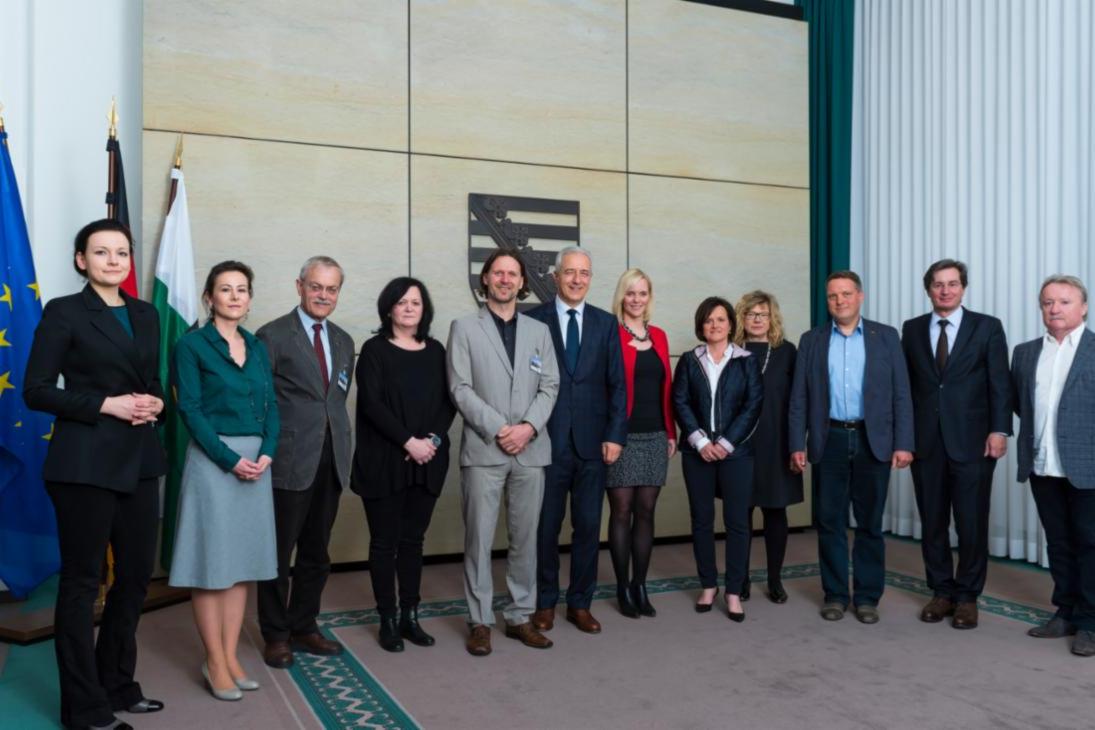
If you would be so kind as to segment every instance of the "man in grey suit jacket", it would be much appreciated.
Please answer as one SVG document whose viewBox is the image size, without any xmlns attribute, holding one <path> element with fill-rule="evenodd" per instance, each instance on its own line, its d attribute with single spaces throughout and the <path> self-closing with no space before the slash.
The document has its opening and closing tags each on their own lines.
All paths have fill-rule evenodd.
<svg viewBox="0 0 1095 730">
<path fill-rule="evenodd" d="M 327 319 L 335 309 L 344 277 L 340 264 L 328 257 L 318 255 L 305 261 L 296 284 L 301 304 L 292 311 L 258 329 L 257 336 L 265 343 L 270 357 L 282 427 L 272 471 L 277 536 L 278 578 L 258 583 L 259 625 L 265 641 L 264 661 L 274 668 L 286 668 L 293 663 L 292 649 L 322 655 L 339 654 L 341 645 L 320 635 L 316 622 L 323 589 L 330 570 L 328 543 L 344 485 L 348 485 L 351 462 L 351 426 L 346 402 L 353 374 L 354 344 L 350 335 Z M 295 547 L 296 555 L 291 595 L 289 560 Z"/>
<path fill-rule="evenodd" d="M 1071 652 L 1081 656 L 1095 656 L 1095 333 L 1086 327 L 1087 290 L 1077 277 L 1057 275 L 1047 278 L 1040 291 L 1040 306 L 1047 333 L 1042 337 L 1016 346 L 1011 367 L 1015 409 L 1021 420 L 1017 445 L 1019 482 L 1030 479 L 1032 492 L 1045 533 L 1051 574 L 1055 583 L 1051 602 L 1057 607 L 1056 615 L 1043 625 L 1029 629 L 1028 634 L 1037 638 L 1057 638 L 1075 633 Z"/>
<path fill-rule="evenodd" d="M 788 415 L 792 468 L 802 472 L 808 459 L 813 464 L 819 557 L 824 595 L 821 617 L 833 621 L 841 619 L 852 601 L 857 619 L 870 625 L 879 621 L 877 606 L 883 592 L 885 548 L 881 525 L 891 468 L 903 468 L 911 464 L 914 441 L 913 413 L 907 369 L 896 329 L 859 316 L 864 297 L 859 276 L 850 270 L 830 273 L 826 286 L 828 307 L 832 320 L 807 332 L 800 339 Z M 856 518 L 854 557 L 853 595 L 849 595 L 847 535 L 849 502 Z"/>
<path fill-rule="evenodd" d="M 549 648 L 553 643 L 534 628 L 529 618 L 536 606 L 536 538 L 544 487 L 544 469 L 551 461 L 551 443 L 546 429 L 559 389 L 559 372 L 548 326 L 516 312 L 517 299 L 527 296 L 525 265 L 515 255 L 500 248 L 485 261 L 479 281 L 488 306 L 452 323 L 447 349 L 448 382 L 452 399 L 464 419 L 460 457 L 463 516 L 465 523 L 464 577 L 470 627 L 467 651 L 477 657 L 491 653 L 490 626 L 494 624 L 492 604 L 491 550 L 501 502 L 505 491 L 509 535 L 507 575 L 510 603 L 502 610 L 506 625 L 505 635 L 533 648 Z"/>
</svg>

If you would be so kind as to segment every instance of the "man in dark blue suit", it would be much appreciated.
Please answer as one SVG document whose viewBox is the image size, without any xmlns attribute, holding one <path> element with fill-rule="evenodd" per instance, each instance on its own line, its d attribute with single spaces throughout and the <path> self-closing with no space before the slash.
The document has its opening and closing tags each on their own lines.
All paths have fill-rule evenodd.
<svg viewBox="0 0 1095 730">
<path fill-rule="evenodd" d="M 850 601 L 860 622 L 872 624 L 879 620 L 877 605 L 883 592 L 885 547 L 881 526 L 891 468 L 904 468 L 911 463 L 914 440 L 912 407 L 908 376 L 897 330 L 859 316 L 864 297 L 860 277 L 850 270 L 830 273 L 826 285 L 828 308 L 832 321 L 806 332 L 800 341 L 789 408 L 789 428 L 792 468 L 804 471 L 807 460 L 814 465 L 813 478 L 820 564 L 824 596 L 821 617 L 834 621 L 842 618 Z M 849 596 L 847 535 L 849 502 L 856 518 L 853 595 Z"/>
<path fill-rule="evenodd" d="M 902 340 L 913 394 L 916 450 L 912 468 L 917 504 L 923 528 L 921 545 L 927 582 L 934 595 L 921 611 L 920 620 L 935 624 L 951 614 L 954 629 L 972 629 L 978 625 L 977 599 L 984 587 L 988 563 L 988 525 L 993 474 L 997 462 L 1007 451 L 1007 438 L 1012 432 L 1011 394 L 1007 342 L 999 319 L 961 307 L 968 279 L 966 264 L 948 258 L 932 263 L 922 279 L 934 311 L 904 322 Z M 958 566 L 954 570 L 949 534 L 952 511 L 958 539 Z"/>
<path fill-rule="evenodd" d="M 570 579 L 566 594 L 566 619 L 586 633 L 599 633 L 601 626 L 589 611 L 596 583 L 602 509 L 607 466 L 617 460 L 627 439 L 626 386 L 616 317 L 585 302 L 592 276 L 592 259 L 586 250 L 570 246 L 557 254 L 554 274 L 558 293 L 556 299 L 532 309 L 527 314 L 547 324 L 552 334 L 560 373 L 559 393 L 548 426 L 552 447 L 552 464 L 548 467 L 538 533 L 537 608 L 531 620 L 539 631 L 551 630 L 559 597 L 559 536 L 569 497 L 572 527 Z"/>
</svg>

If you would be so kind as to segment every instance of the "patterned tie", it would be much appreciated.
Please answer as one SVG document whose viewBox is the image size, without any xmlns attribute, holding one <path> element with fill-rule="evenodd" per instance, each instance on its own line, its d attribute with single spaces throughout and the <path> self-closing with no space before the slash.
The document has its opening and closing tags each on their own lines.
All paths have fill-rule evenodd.
<svg viewBox="0 0 1095 730">
<path fill-rule="evenodd" d="M 565 352 L 565 359 L 568 372 L 572 374 L 575 372 L 578 360 L 579 344 L 579 331 L 576 316 L 578 311 L 572 308 L 567 310 L 569 318 L 566 331 Z"/>
<path fill-rule="evenodd" d="M 949 345 L 947 332 L 947 328 L 949 321 L 945 319 L 940 319 L 938 323 L 940 328 L 940 332 L 936 352 L 936 364 L 940 373 L 942 373 L 946 365 L 949 354 Z"/>
<path fill-rule="evenodd" d="M 323 325 L 319 323 L 313 325 L 314 334 L 313 343 L 322 377 L 325 391 L 329 388 L 329 375 L 326 357 L 321 336 Z"/>
</svg>

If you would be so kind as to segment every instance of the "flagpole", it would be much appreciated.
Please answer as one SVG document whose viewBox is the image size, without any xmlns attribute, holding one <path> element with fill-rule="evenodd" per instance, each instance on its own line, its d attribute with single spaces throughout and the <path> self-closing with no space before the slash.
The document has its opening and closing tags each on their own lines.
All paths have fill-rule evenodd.
<svg viewBox="0 0 1095 730">
<path fill-rule="evenodd" d="M 115 155 L 113 151 L 108 150 L 108 159 L 107 218 L 111 219 L 115 219 L 115 204 L 112 202 L 115 198 L 114 193 L 116 192 L 114 188 L 115 178 Z M 108 132 L 108 140 L 116 140 L 117 136 L 117 129 L 118 117 L 116 109 L 116 97 L 112 96 L 112 100 L 110 110 L 107 117 L 109 125 Z"/>
<path fill-rule="evenodd" d="M 182 167 L 183 135 L 180 134 L 177 143 L 173 168 L 181 171 Z M 172 177 L 170 188 L 169 197 L 168 211 L 170 211 L 176 197 L 178 182 L 176 178 Z"/>
</svg>

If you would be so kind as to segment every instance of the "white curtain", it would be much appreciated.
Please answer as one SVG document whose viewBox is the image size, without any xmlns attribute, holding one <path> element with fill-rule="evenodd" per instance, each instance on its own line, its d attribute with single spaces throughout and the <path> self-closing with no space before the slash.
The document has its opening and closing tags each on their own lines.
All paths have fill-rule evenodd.
<svg viewBox="0 0 1095 730">
<path fill-rule="evenodd" d="M 920 278 L 932 261 L 949 256 L 965 261 L 971 270 L 965 305 L 1002 318 L 1010 347 L 1043 334 L 1036 293 L 1044 277 L 1059 272 L 1077 275 L 1095 292 L 1095 8 L 1092 0 L 856 0 L 851 203 L 851 262 L 863 277 L 866 293 L 865 316 L 896 326 L 930 308 Z M 1038 516 L 1026 485 L 1017 483 L 1013 439 L 1007 457 L 997 465 L 991 511 L 990 554 L 1046 564 Z M 893 477 L 885 527 L 897 534 L 920 537 L 920 524 L 908 470 Z"/>
</svg>

